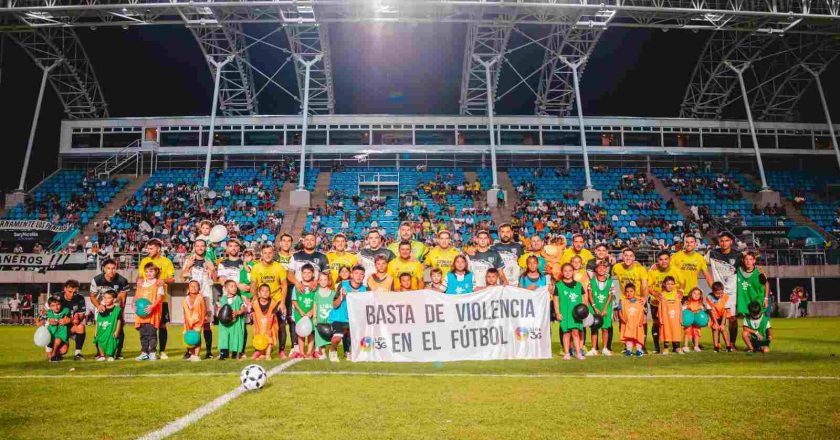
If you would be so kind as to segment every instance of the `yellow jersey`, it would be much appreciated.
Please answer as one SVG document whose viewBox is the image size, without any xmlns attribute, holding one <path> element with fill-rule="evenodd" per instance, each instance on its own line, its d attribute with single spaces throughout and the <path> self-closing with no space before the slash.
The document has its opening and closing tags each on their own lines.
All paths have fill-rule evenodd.
<svg viewBox="0 0 840 440">
<path fill-rule="evenodd" d="M 561 257 L 560 264 L 561 266 L 567 263 L 570 263 L 574 256 L 580 256 L 582 260 L 582 266 L 585 267 L 589 261 L 594 258 L 593 254 L 589 250 L 584 248 L 578 253 L 574 251 L 572 247 L 565 249 Z"/>
<path fill-rule="evenodd" d="M 708 271 L 707 264 L 703 255 L 695 251 L 689 254 L 684 251 L 678 251 L 671 258 L 670 266 L 678 268 L 684 283 L 684 295 L 687 296 L 691 290 L 697 286 L 699 273 Z"/>
<path fill-rule="evenodd" d="M 271 296 L 274 301 L 280 302 L 285 300 L 281 287 L 283 283 L 287 278 L 287 271 L 281 263 L 274 261 L 269 265 L 265 265 L 262 261 L 258 261 L 252 267 L 250 273 L 251 284 L 258 287 L 262 284 L 267 284 L 271 291 Z M 252 293 L 256 296 L 256 292 Z"/>
<path fill-rule="evenodd" d="M 633 264 L 628 268 L 622 263 L 615 264 L 612 269 L 613 276 L 618 280 L 621 295 L 623 295 L 626 285 L 632 283 L 636 287 L 636 297 L 642 297 L 645 293 L 641 291 L 643 282 L 648 280 L 648 271 L 639 262 L 633 262 Z"/>
<path fill-rule="evenodd" d="M 171 261 L 166 256 L 159 255 L 154 258 L 146 257 L 141 260 L 138 271 L 138 277 L 145 280 L 145 273 L 144 268 L 147 263 L 152 263 L 160 270 L 159 277 L 162 280 L 166 280 L 175 277 L 175 268 Z M 169 296 L 168 290 L 169 284 L 164 282 L 164 295 L 163 302 L 168 302 Z"/>
<path fill-rule="evenodd" d="M 650 291 L 658 294 L 662 292 L 662 283 L 665 278 L 669 276 L 673 277 L 676 285 L 675 289 L 682 289 L 685 283 L 683 281 L 681 272 L 673 263 L 669 265 L 667 270 L 663 271 L 658 268 L 658 266 L 655 266 L 648 271 L 648 286 Z M 651 298 L 651 304 L 658 304 L 658 300 Z"/>
<path fill-rule="evenodd" d="M 423 261 L 429 268 L 437 268 L 441 270 L 445 279 L 446 276 L 451 269 L 452 264 L 456 256 L 460 255 L 461 253 L 458 249 L 451 247 L 444 250 L 439 247 L 433 247 L 426 255 Z"/>
<path fill-rule="evenodd" d="M 338 278 L 339 271 L 343 267 L 350 269 L 359 263 L 359 259 L 357 255 L 347 252 L 340 254 L 334 251 L 329 251 L 327 255 L 329 269 L 332 282 L 335 283 Z"/>
<path fill-rule="evenodd" d="M 412 277 L 412 289 L 417 289 L 420 280 L 423 280 L 424 272 L 424 268 L 422 264 L 414 260 L 402 260 L 401 258 L 397 258 L 388 263 L 388 273 L 394 280 L 394 288 L 395 290 L 399 288 L 399 276 L 403 273 L 409 273 Z"/>
</svg>

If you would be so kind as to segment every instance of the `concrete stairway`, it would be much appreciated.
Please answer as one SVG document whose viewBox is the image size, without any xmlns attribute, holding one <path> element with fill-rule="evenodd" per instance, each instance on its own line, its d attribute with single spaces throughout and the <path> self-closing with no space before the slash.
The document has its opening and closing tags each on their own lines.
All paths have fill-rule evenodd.
<svg viewBox="0 0 840 440">
<path fill-rule="evenodd" d="M 652 173 L 648 173 L 647 175 L 650 180 L 654 183 L 654 187 L 658 194 L 665 200 L 672 200 L 674 204 L 674 209 L 682 215 L 686 220 L 695 221 L 694 216 L 689 207 L 680 197 L 673 192 L 656 176 Z M 715 243 L 717 239 L 710 229 L 706 232 L 705 237 L 710 243 Z"/>
<path fill-rule="evenodd" d="M 787 216 L 799 225 L 811 227 L 827 238 L 831 237 L 829 233 L 822 228 L 809 218 L 801 213 L 785 195 L 781 193 L 781 205 L 785 208 Z M 754 205 L 758 203 L 759 197 L 757 193 L 748 191 L 736 183 L 742 194 L 747 199 Z M 761 185 L 760 179 L 753 175 L 745 173 L 743 174 L 760 187 Z"/>
<path fill-rule="evenodd" d="M 491 208 L 491 215 L 494 222 L 497 225 L 505 224 L 510 222 L 513 214 L 513 211 L 518 199 L 515 188 L 507 172 L 503 172 L 499 171 L 497 175 L 499 187 L 506 193 L 505 207 L 501 207 Z"/>
<path fill-rule="evenodd" d="M 296 189 L 296 183 L 286 182 L 283 187 L 279 198 L 275 206 L 275 210 L 283 210 L 284 214 L 284 220 L 276 236 L 275 245 L 279 246 L 280 236 L 285 233 L 290 234 L 296 242 L 300 237 L 304 231 L 306 224 L 309 209 L 305 208 L 301 209 L 290 205 L 290 193 Z M 331 173 L 322 171 L 319 175 L 314 189 L 310 195 L 310 203 L 312 207 L 323 206 L 326 201 L 326 194 L 330 184 Z"/>
<path fill-rule="evenodd" d="M 92 220 L 86 225 L 81 234 L 82 241 L 86 242 L 87 238 L 97 234 L 103 222 L 113 216 L 116 211 L 127 203 L 127 202 L 135 193 L 148 179 L 150 175 L 143 175 L 136 177 L 133 175 L 116 175 L 115 178 L 124 178 L 129 179 L 129 183 L 118 193 L 114 196 L 106 206 L 102 208 Z"/>
</svg>

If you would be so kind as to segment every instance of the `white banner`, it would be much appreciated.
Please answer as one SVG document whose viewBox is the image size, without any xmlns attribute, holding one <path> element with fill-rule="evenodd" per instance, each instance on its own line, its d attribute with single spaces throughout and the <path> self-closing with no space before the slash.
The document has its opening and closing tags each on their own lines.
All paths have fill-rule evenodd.
<svg viewBox="0 0 840 440">
<path fill-rule="evenodd" d="M 352 362 L 417 362 L 520 359 L 551 359 L 551 336 L 549 324 L 549 298 L 547 289 L 532 291 L 514 287 L 494 287 L 481 292 L 465 295 L 448 295 L 430 290 L 397 293 L 389 292 L 350 293 L 347 299 L 352 343 Z"/>
<path fill-rule="evenodd" d="M 64 254 L 55 253 L 51 254 L 14 254 L 0 253 L 0 267 L 8 266 L 19 267 L 45 267 L 52 270 L 61 269 L 65 269 L 69 270 L 76 269 L 82 269 L 87 263 L 87 255 L 82 253 Z"/>
</svg>

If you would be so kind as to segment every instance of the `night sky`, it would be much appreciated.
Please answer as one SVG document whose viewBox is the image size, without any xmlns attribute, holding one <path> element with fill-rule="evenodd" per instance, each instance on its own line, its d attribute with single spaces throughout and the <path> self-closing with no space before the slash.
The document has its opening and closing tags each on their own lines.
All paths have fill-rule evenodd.
<svg viewBox="0 0 840 440">
<path fill-rule="evenodd" d="M 429 25 L 391 25 L 331 24 L 331 37 L 337 112 L 344 114 L 457 114 L 466 25 L 453 24 Z M 187 29 L 172 26 L 78 31 L 96 71 L 112 117 L 137 116 L 208 115 L 211 103 L 212 79 L 197 43 Z M 585 115 L 674 117 L 679 115 L 679 106 L 696 61 L 709 34 L 672 31 L 615 29 L 605 31 L 588 65 L 581 83 Z M 0 90 L 2 143 L 6 150 L 0 189 L 16 188 L 35 104 L 41 72 L 19 47 L 9 40 L 5 44 Z M 33 185 L 56 168 L 61 105 L 48 84 L 26 187 Z M 497 115 L 533 114 L 534 95 L 522 86 L 496 103 Z M 297 102 L 273 87 L 259 96 L 262 114 L 295 114 L 299 112 Z M 273 72 L 287 56 L 274 49 L 254 46 L 249 54 L 254 64 Z M 810 88 L 799 105 L 799 120 L 813 122 L 824 121 L 815 87 Z M 543 49 L 535 47 L 513 53 L 511 60 L 523 74 L 542 64 Z M 835 119 L 840 120 L 840 84 L 827 79 L 840 76 L 837 62 L 822 77 Z M 285 68 L 276 80 L 295 91 L 293 72 Z M 501 91 L 516 81 L 511 70 L 502 71 Z M 285 47 L 283 32 L 277 32 L 268 41 Z M 744 117 L 740 103 L 732 108 L 728 117 Z M 271 32 L 271 28 L 261 24 L 250 30 L 256 34 Z M 537 36 L 540 29 L 522 29 Z M 257 77 L 257 86 L 265 81 Z"/>
</svg>

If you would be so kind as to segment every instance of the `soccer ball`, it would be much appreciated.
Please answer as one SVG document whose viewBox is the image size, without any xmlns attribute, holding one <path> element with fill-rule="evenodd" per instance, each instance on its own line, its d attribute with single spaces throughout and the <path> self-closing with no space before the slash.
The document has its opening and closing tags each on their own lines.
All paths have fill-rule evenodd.
<svg viewBox="0 0 840 440">
<path fill-rule="evenodd" d="M 240 375 L 240 379 L 242 387 L 247 390 L 255 390 L 263 388 L 265 386 L 267 379 L 267 375 L 264 368 L 255 364 L 245 366 Z"/>
</svg>

